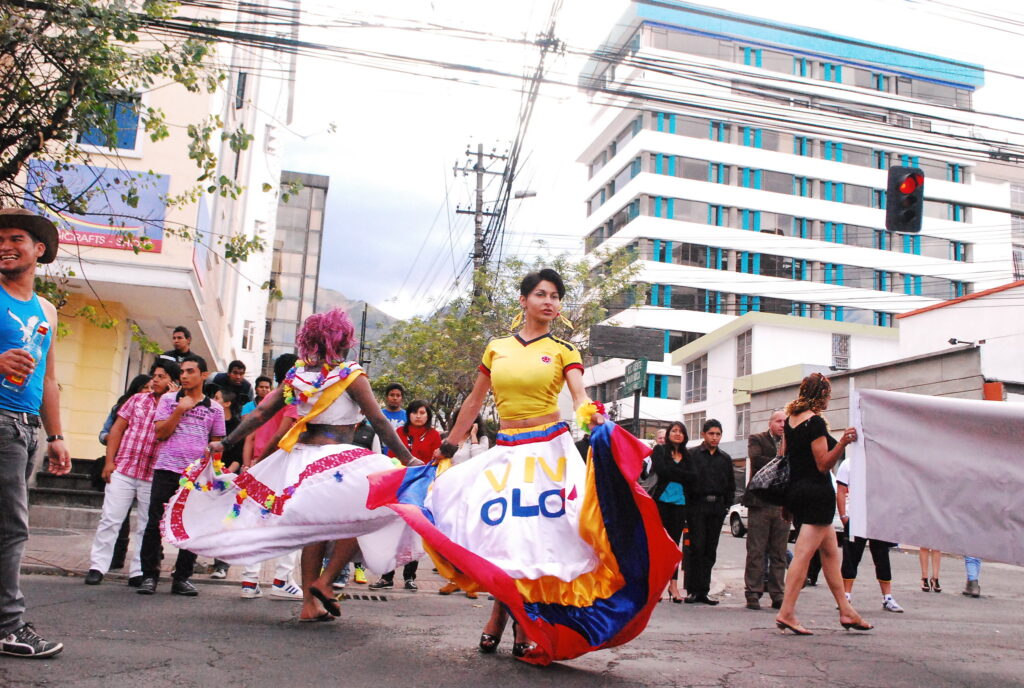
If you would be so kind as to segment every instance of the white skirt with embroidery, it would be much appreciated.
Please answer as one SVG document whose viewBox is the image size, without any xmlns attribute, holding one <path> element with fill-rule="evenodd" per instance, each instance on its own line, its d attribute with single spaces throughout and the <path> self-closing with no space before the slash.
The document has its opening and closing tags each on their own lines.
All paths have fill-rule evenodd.
<svg viewBox="0 0 1024 688">
<path fill-rule="evenodd" d="M 367 509 L 366 504 L 368 489 L 367 475 L 396 469 L 395 460 L 360 447 L 344 444 L 320 446 L 297 444 L 290 453 L 279 450 L 240 476 L 219 473 L 220 464 L 207 458 L 195 462 L 183 473 L 182 486 L 168 503 L 160 526 L 166 540 L 177 547 L 235 564 L 255 563 L 287 553 L 307 544 L 357 537 L 365 566 L 381 574 L 424 555 L 420 538 L 389 508 Z"/>
</svg>

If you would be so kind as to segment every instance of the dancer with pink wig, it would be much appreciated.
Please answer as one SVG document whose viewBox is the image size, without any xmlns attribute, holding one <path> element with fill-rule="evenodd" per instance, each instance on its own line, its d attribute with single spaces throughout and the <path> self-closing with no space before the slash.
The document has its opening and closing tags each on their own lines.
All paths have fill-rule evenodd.
<svg viewBox="0 0 1024 688">
<path fill-rule="evenodd" d="M 182 475 L 181 488 L 169 504 L 161 526 L 166 537 L 176 546 L 237 564 L 255 563 L 293 550 L 302 544 L 303 607 L 299 621 L 325 621 L 341 614 L 331 591 L 332 581 L 358 548 L 373 571 L 388 571 L 423 554 L 417 537 L 390 509 L 367 509 L 368 475 L 396 468 L 395 460 L 352 444 L 354 430 L 366 416 L 385 445 L 392 447 L 401 465 L 417 464 L 379 408 L 367 378 L 359 365 L 345 359 L 354 341 L 354 326 L 345 311 L 338 309 L 308 317 L 296 337 L 299 359 L 281 386 L 222 441 L 210 443 L 206 457 L 197 459 Z M 280 441 L 276 452 L 240 476 L 224 473 L 220 457 L 225 447 L 238 444 L 287 404 L 296 405 L 299 421 Z M 328 566 L 320 571 L 327 541 L 336 541 Z"/>
</svg>

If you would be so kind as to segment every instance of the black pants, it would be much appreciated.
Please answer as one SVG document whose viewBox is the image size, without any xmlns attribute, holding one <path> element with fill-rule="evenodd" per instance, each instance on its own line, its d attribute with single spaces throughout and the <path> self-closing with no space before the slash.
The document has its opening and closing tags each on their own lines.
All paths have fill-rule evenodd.
<svg viewBox="0 0 1024 688">
<path fill-rule="evenodd" d="M 707 595 L 710 590 L 711 574 L 717 558 L 717 549 L 726 513 L 724 498 L 714 502 L 698 501 L 689 506 L 688 522 L 689 534 L 689 546 L 684 555 L 684 583 L 687 593 L 697 595 Z"/>
<path fill-rule="evenodd" d="M 881 582 L 891 582 L 892 578 L 889 551 L 893 544 L 885 541 L 856 537 L 851 540 L 847 538 L 843 544 L 842 577 L 847 580 L 854 580 L 857 576 L 857 570 L 866 545 L 869 547 L 874 565 L 877 580 Z"/>
<path fill-rule="evenodd" d="M 181 474 L 165 470 L 154 470 L 149 509 L 149 516 L 141 547 L 140 557 L 143 576 L 159 579 L 160 565 L 162 557 L 162 544 L 159 524 L 163 517 L 166 504 L 178 490 Z M 192 576 L 197 554 L 184 550 L 179 550 L 171 580 L 178 581 L 188 580 Z"/>
<path fill-rule="evenodd" d="M 662 524 L 673 542 L 682 547 L 681 540 L 684 529 L 686 527 L 687 513 L 687 506 L 662 502 L 658 501 L 657 505 Z M 678 566 L 673 573 L 672 580 L 678 579 Z"/>
<path fill-rule="evenodd" d="M 403 568 L 403 580 L 415 580 L 419 561 L 412 561 L 405 564 Z M 384 580 L 393 581 L 395 573 L 396 571 L 392 570 L 380 576 Z"/>
</svg>

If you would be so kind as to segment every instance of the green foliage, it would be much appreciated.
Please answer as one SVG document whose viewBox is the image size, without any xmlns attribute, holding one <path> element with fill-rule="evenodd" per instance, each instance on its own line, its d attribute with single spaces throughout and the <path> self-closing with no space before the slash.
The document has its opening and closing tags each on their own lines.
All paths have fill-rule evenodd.
<svg viewBox="0 0 1024 688">
<path fill-rule="evenodd" d="M 406 400 L 424 399 L 431 403 L 441 423 L 449 427 L 452 413 L 471 391 L 477 375 L 477 365 L 489 339 L 510 335 L 512 322 L 519 311 L 519 282 L 526 273 L 549 266 L 562 274 L 567 290 L 561 311 L 572 324 L 571 328 L 556 320 L 552 333 L 574 343 L 585 356 L 588 350 L 590 327 L 605 320 L 608 314 L 607 305 L 633 286 L 629 283 L 639 270 L 632 255 L 623 249 L 613 253 L 594 253 L 594 260 L 574 260 L 566 255 L 529 264 L 510 258 L 494 271 L 476 273 L 473 281 L 481 286 L 479 297 L 465 295 L 437 313 L 396 325 L 378 348 L 383 368 L 373 381 L 375 391 L 381 396 L 387 383 L 399 382 L 406 386 Z"/>
<path fill-rule="evenodd" d="M 147 353 L 158 354 L 162 353 L 162 348 L 159 343 L 148 337 L 142 329 L 135 323 L 130 323 L 131 339 L 139 344 L 140 348 L 143 353 Z"/>
</svg>

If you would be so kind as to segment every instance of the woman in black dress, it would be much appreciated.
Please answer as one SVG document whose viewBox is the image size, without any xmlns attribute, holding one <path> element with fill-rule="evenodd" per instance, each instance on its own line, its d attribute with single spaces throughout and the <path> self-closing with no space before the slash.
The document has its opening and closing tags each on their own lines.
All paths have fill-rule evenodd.
<svg viewBox="0 0 1024 688">
<path fill-rule="evenodd" d="M 796 619 L 795 606 L 806 577 L 809 563 L 815 552 L 819 552 L 826 582 L 838 605 L 841 625 L 846 629 L 869 630 L 873 627 L 864 621 L 845 597 L 840 568 L 841 558 L 833 525 L 836 506 L 835 491 L 828 473 L 842 456 L 846 446 L 858 439 L 853 428 L 846 429 L 838 442 L 830 436 L 821 413 L 827 408 L 831 393 L 830 381 L 819 373 L 813 373 L 802 380 L 798 398 L 788 405 L 782 450 L 790 459 L 791 483 L 787 497 L 787 508 L 794 518 L 803 523 L 795 546 L 793 559 L 787 572 L 784 599 L 776 620 L 777 626 L 784 631 L 788 629 L 799 635 L 812 635 Z"/>
<path fill-rule="evenodd" d="M 664 445 L 656 445 L 652 454 L 652 468 L 657 477 L 657 482 L 651 492 L 651 497 L 655 500 L 662 523 L 668 534 L 677 545 L 682 547 L 681 538 L 686 523 L 686 492 L 690 490 L 697 477 L 696 470 L 688 456 L 686 446 L 688 439 L 686 429 L 683 423 L 676 421 L 669 426 Z M 674 603 L 681 603 L 683 599 L 678 588 L 678 566 L 668 586 L 669 595 Z"/>
</svg>

